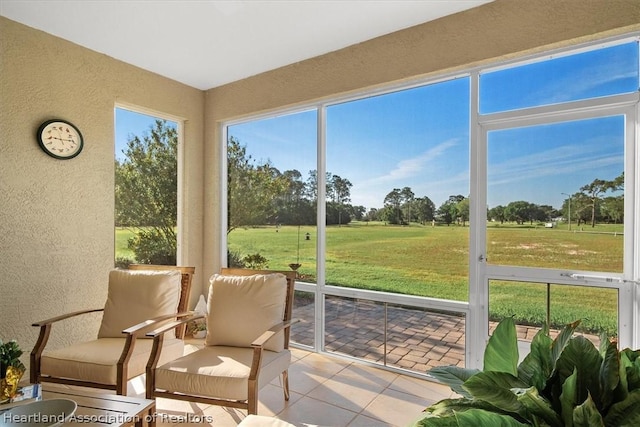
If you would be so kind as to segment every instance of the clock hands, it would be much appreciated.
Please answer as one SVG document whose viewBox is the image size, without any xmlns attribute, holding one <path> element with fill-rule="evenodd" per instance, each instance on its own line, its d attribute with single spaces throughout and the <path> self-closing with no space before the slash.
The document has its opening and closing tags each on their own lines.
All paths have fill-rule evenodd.
<svg viewBox="0 0 640 427">
<path fill-rule="evenodd" d="M 60 141 L 64 143 L 66 141 L 71 142 L 75 142 L 75 140 L 73 137 L 67 138 L 61 138 L 53 136 L 50 136 L 46 139 L 48 140 L 55 139 Z"/>
<path fill-rule="evenodd" d="M 58 140 L 64 147 L 65 142 L 69 142 L 72 146 L 70 148 L 66 148 L 68 152 L 73 146 L 77 145 L 77 141 L 75 139 L 72 135 L 68 127 L 66 133 L 69 135 L 67 138 L 62 137 L 58 137 L 51 135 L 46 140 L 53 140 L 51 139 Z M 50 133 L 54 130 L 60 134 L 65 132 L 65 129 L 61 127 L 52 127 L 47 133 L 52 134 Z M 61 152 L 64 151 L 61 149 L 57 149 Z M 49 142 L 53 143 L 54 141 Z"/>
</svg>

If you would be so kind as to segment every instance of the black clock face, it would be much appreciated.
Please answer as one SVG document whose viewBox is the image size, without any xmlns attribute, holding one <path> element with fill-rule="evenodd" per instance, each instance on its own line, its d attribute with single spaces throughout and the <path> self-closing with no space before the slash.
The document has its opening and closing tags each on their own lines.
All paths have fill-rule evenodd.
<svg viewBox="0 0 640 427">
<path fill-rule="evenodd" d="M 83 147 L 83 139 L 79 130 L 72 124 L 63 120 L 50 120 L 45 122 L 39 127 L 37 135 L 39 146 L 49 155 L 58 159 L 70 159 L 78 155 L 81 151 Z"/>
</svg>

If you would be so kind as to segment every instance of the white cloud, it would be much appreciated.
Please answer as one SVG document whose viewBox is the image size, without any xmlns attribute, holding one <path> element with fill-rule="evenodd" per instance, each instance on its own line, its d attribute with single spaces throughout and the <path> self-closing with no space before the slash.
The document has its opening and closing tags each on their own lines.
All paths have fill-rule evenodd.
<svg viewBox="0 0 640 427">
<path fill-rule="evenodd" d="M 363 182 L 361 185 L 366 186 L 375 186 L 392 183 L 422 175 L 429 165 L 437 161 L 451 149 L 460 143 L 458 139 L 450 139 L 435 146 L 415 157 L 399 161 L 395 167 L 386 174 Z"/>
</svg>

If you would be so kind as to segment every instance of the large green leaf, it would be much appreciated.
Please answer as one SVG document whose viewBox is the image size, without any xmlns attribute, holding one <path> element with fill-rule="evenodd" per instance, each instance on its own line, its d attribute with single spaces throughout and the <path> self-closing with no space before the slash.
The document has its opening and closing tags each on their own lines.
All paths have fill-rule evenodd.
<svg viewBox="0 0 640 427">
<path fill-rule="evenodd" d="M 539 390 L 543 390 L 546 386 L 546 382 L 553 370 L 553 364 L 551 360 L 552 355 L 551 350 L 552 340 L 542 328 L 534 337 L 530 346 L 530 351 L 518 367 L 518 377 L 523 381 L 529 385 L 534 386 Z"/>
<path fill-rule="evenodd" d="M 557 361 L 565 347 L 572 337 L 575 330 L 580 323 L 580 319 L 574 322 L 566 325 L 557 336 L 553 341 L 552 346 L 552 362 L 554 363 Z"/>
<path fill-rule="evenodd" d="M 496 407 L 504 411 L 524 414 L 524 406 L 518 401 L 517 397 L 511 389 L 518 389 L 527 388 L 528 386 L 516 377 L 510 374 L 502 372 L 481 372 L 468 379 L 463 386 L 475 399 L 483 400 Z"/>
<path fill-rule="evenodd" d="M 456 399 L 444 399 L 429 407 L 424 412 L 429 416 L 433 416 L 444 417 L 452 415 L 455 412 L 460 412 L 472 409 L 479 409 L 505 415 L 511 415 L 511 413 L 502 410 L 482 400 L 461 398 Z M 525 421 L 525 419 L 515 416 L 518 420 Z"/>
<path fill-rule="evenodd" d="M 576 385 L 576 401 L 580 403 L 585 401 L 590 391 L 592 396 L 596 396 L 595 401 L 600 401 L 599 369 L 597 368 L 602 364 L 602 359 L 598 351 L 593 344 L 587 339 L 581 336 L 577 336 L 570 340 L 561 354 L 556 363 L 557 381 L 554 385 L 553 394 L 560 396 L 562 385 L 568 377 L 572 375 L 575 369 L 577 374 Z"/>
<path fill-rule="evenodd" d="M 598 410 L 593 400 L 588 396 L 585 402 L 574 409 L 573 418 L 573 427 L 597 427 L 605 425 L 601 415 Z"/>
<path fill-rule="evenodd" d="M 439 366 L 441 367 L 436 367 L 427 372 L 428 374 L 447 385 L 455 392 L 465 397 L 471 398 L 468 392 L 462 388 L 462 384 L 471 377 L 481 371 L 474 369 L 468 369 L 455 366 Z"/>
<path fill-rule="evenodd" d="M 600 342 L 599 351 L 602 357 L 604 358 L 607 351 L 609 347 L 610 342 L 611 342 L 605 332 L 602 332 L 599 336 Z"/>
<path fill-rule="evenodd" d="M 606 426 L 614 426 L 618 427 L 623 426 L 640 426 L 640 389 L 636 389 L 630 393 L 626 399 L 611 406 L 604 420 Z"/>
<path fill-rule="evenodd" d="M 622 351 L 630 362 L 626 369 L 626 374 L 628 386 L 628 390 L 631 391 L 638 389 L 640 389 L 640 350 L 633 351 L 627 348 Z"/>
<path fill-rule="evenodd" d="M 412 427 L 458 427 L 458 422 L 454 414 L 444 417 L 436 417 L 428 416 L 416 422 Z"/>
<path fill-rule="evenodd" d="M 632 363 L 629 359 L 626 353 L 624 351 L 619 353 L 620 358 L 619 371 L 619 382 L 618 386 L 614 392 L 614 401 L 618 402 L 626 399 L 629 393 L 628 381 L 627 376 L 627 368 L 632 368 Z"/>
<path fill-rule="evenodd" d="M 518 376 L 517 369 L 518 360 L 519 358 L 515 322 L 513 318 L 509 317 L 502 320 L 498 325 L 489 339 L 484 355 L 484 371 L 506 372 L 514 376 Z"/>
<path fill-rule="evenodd" d="M 566 378 L 566 379 L 562 385 L 562 392 L 560 396 L 561 412 L 561 416 L 566 427 L 573 427 L 573 413 L 575 408 L 578 404 L 576 387 L 577 377 L 577 372 L 574 368 L 573 374 Z"/>
<path fill-rule="evenodd" d="M 600 346 L 604 348 L 604 353 L 601 352 L 603 359 L 600 369 L 599 376 L 601 394 L 600 407 L 604 411 L 610 406 L 614 398 L 614 391 L 617 387 L 620 381 L 620 360 L 616 342 L 606 341 L 608 344 Z"/>
<path fill-rule="evenodd" d="M 541 419 L 550 426 L 555 427 L 562 427 L 563 424 L 561 419 L 551 406 L 551 404 L 543 397 L 539 395 L 538 391 L 535 387 L 531 387 L 517 394 L 518 401 L 526 408 L 529 414 Z"/>
<path fill-rule="evenodd" d="M 524 424 L 508 416 L 485 411 L 478 409 L 471 409 L 464 412 L 457 412 L 455 415 L 458 422 L 458 426 L 463 427 L 477 427 L 481 426 L 500 427 L 525 427 L 529 424 Z"/>
</svg>

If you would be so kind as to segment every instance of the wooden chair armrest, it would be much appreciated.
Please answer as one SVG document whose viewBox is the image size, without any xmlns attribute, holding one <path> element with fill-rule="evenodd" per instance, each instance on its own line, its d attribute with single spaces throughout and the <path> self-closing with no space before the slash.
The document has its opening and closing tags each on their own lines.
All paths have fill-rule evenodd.
<svg viewBox="0 0 640 427">
<path fill-rule="evenodd" d="M 164 339 L 164 335 L 167 331 L 172 330 L 181 325 L 185 324 L 190 321 L 195 320 L 204 319 L 206 315 L 200 314 L 190 315 L 185 316 L 180 319 L 163 324 L 162 326 L 146 333 L 145 336 L 154 338 L 151 352 L 145 370 L 147 376 L 146 379 L 146 394 L 147 398 L 151 399 L 155 388 L 155 370 L 160 359 Z"/>
<path fill-rule="evenodd" d="M 39 335 L 30 355 L 30 383 L 38 383 L 40 374 L 40 365 L 41 355 L 48 342 L 48 341 L 53 324 L 59 321 L 81 315 L 96 312 L 104 311 L 103 307 L 98 309 L 89 309 L 68 313 L 45 320 L 33 323 L 32 326 L 40 328 Z"/>
<path fill-rule="evenodd" d="M 294 319 L 282 322 L 274 326 L 266 331 L 253 341 L 251 344 L 252 347 L 263 347 L 266 342 L 268 341 L 279 332 L 284 329 L 289 327 L 293 324 L 298 322 L 298 319 Z"/>
<path fill-rule="evenodd" d="M 156 327 L 158 323 L 174 318 L 178 318 L 179 319 L 184 317 L 193 315 L 194 312 L 190 311 L 189 312 L 175 313 L 160 316 L 150 319 L 144 321 L 140 323 L 130 327 L 122 331 L 123 334 L 131 335 L 140 336 L 151 330 Z"/>
<path fill-rule="evenodd" d="M 58 316 L 45 320 L 37 322 L 32 323 L 32 326 L 37 327 L 41 327 L 47 325 L 66 319 L 80 315 L 95 312 L 105 311 L 103 307 L 98 309 L 88 309 L 69 313 Z"/>
<path fill-rule="evenodd" d="M 292 324 L 298 322 L 298 319 L 294 319 L 279 323 L 266 331 L 251 343 L 253 350 L 253 354 L 251 366 L 249 374 L 249 382 L 257 381 L 257 379 L 261 364 L 263 349 L 264 344 L 272 338 L 279 332 L 287 328 L 290 328 Z"/>
<path fill-rule="evenodd" d="M 187 312 L 186 316 L 178 320 L 172 321 L 164 324 L 160 327 L 147 332 L 145 336 L 155 338 L 162 335 L 168 331 L 177 327 L 190 321 L 204 319 L 206 315 L 200 314 L 194 315 L 190 315 Z M 178 317 L 174 315 L 173 317 Z"/>
</svg>

